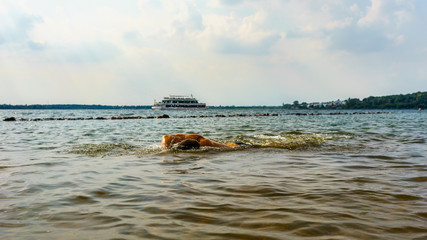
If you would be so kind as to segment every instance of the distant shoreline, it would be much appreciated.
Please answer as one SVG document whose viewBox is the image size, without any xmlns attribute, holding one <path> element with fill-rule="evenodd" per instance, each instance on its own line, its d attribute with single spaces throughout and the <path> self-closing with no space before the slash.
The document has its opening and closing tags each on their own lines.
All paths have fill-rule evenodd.
<svg viewBox="0 0 427 240">
<path fill-rule="evenodd" d="M 151 110 L 152 105 L 146 106 L 117 106 L 101 105 L 97 106 L 89 105 L 81 105 L 75 106 L 71 104 L 69 105 L 58 105 L 52 104 L 54 105 L 0 105 L 0 110 Z M 281 109 L 294 111 L 301 110 L 316 110 L 314 111 L 323 110 L 337 110 L 335 111 L 344 110 L 417 110 L 417 108 L 374 108 L 370 109 L 362 108 L 307 108 L 289 108 L 281 106 L 208 106 L 208 110 L 211 109 Z M 170 110 L 164 110 L 167 111 L 172 111 Z M 176 111 L 181 111 L 180 109 Z"/>
<path fill-rule="evenodd" d="M 355 98 L 349 98 L 343 101 L 337 101 L 341 103 L 337 105 L 333 104 L 318 104 L 317 102 L 315 107 L 311 107 L 314 103 L 309 104 L 304 102 L 300 104 L 298 100 L 291 104 L 282 104 L 282 106 L 233 106 L 235 105 L 227 106 L 207 106 L 211 109 L 263 109 L 270 108 L 296 110 L 318 110 L 323 109 L 330 110 L 351 109 L 355 110 L 360 109 L 410 109 L 423 109 L 427 108 L 427 92 L 416 92 L 416 93 L 401 95 L 393 95 L 377 97 L 369 97 L 362 100 Z M 125 105 L 121 106 L 105 105 L 99 105 L 91 104 L 93 105 L 77 104 L 44 104 L 22 105 L 0 104 L 0 110 L 5 110 L 9 109 L 18 110 L 56 110 L 104 110 L 127 109 L 151 109 L 152 105 Z"/>
<path fill-rule="evenodd" d="M 44 104 L 26 105 L 16 105 L 4 104 L 0 106 L 0 110 L 9 110 L 7 109 L 14 110 L 117 110 L 124 109 L 124 110 L 131 109 L 151 109 L 152 105 L 144 105 L 134 106 L 126 105 L 122 106 L 106 105 L 95 105 L 73 104 L 50 104 L 42 105 Z M 282 108 L 282 106 L 207 106 L 211 109 L 255 109 L 260 108 L 258 109 L 273 108 Z"/>
<path fill-rule="evenodd" d="M 151 105 L 129 106 L 124 105 L 124 106 L 102 105 L 95 105 L 73 104 L 49 104 L 43 105 L 45 104 L 23 105 L 18 105 L 2 104 L 4 105 L 0 105 L 0 109 L 5 110 L 9 109 L 18 110 L 22 109 L 23 110 L 103 110 L 126 109 L 151 109 Z"/>
</svg>

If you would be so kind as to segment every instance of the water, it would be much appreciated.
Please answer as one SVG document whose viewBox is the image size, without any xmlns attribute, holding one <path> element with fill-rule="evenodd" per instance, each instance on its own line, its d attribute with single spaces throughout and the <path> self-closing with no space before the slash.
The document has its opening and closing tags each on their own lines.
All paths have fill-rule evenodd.
<svg viewBox="0 0 427 240">
<path fill-rule="evenodd" d="M 427 144 L 427 113 L 414 111 L 394 111 L 389 114 L 368 114 L 303 116 L 287 115 L 286 111 L 276 109 L 262 110 L 212 110 L 200 112 L 170 111 L 171 119 L 159 119 L 16 122 L 0 122 L 0 235 L 2 239 L 417 239 L 427 239 L 427 178 L 426 174 Z M 159 148 L 161 136 L 172 133 L 197 133 L 220 142 L 240 141 L 257 145 L 257 147 L 231 150 L 203 149 L 192 151 L 163 150 Z M 165 113 L 148 110 L 94 110 L 10 111 L 0 111 L 0 117 L 33 118 L 61 118 L 128 116 L 153 116 Z M 203 115 L 258 114 L 267 112 L 282 116 L 209 118 L 177 118 L 182 116 Z"/>
</svg>

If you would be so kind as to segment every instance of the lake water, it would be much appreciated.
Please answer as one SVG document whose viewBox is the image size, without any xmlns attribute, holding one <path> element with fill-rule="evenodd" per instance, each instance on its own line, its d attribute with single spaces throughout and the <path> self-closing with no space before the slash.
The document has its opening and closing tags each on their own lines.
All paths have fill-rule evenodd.
<svg viewBox="0 0 427 240">
<path fill-rule="evenodd" d="M 166 113 L 172 118 L 166 119 L 95 120 L 58 121 L 32 121 L 0 122 L 0 239 L 276 239 L 427 239 L 427 112 L 409 111 L 395 111 L 383 114 L 365 114 L 317 115 L 301 116 L 280 109 L 242 110 L 212 109 L 200 112 L 185 111 L 119 110 L 0 110 L 0 119 L 13 116 L 18 119 L 132 116 L 154 116 Z M 220 142 L 242 141 L 257 147 L 227 150 L 205 148 L 193 151 L 163 150 L 159 148 L 162 135 L 174 133 L 196 133 Z M 246 117 L 223 117 L 185 118 L 202 115 L 212 116 L 242 114 Z M 280 116 L 253 116 L 261 113 L 280 114 Z"/>
</svg>

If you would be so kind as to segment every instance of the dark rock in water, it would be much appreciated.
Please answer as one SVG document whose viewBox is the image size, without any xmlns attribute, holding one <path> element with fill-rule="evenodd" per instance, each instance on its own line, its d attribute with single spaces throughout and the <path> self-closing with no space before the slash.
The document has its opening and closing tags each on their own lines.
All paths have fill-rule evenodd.
<svg viewBox="0 0 427 240">
<path fill-rule="evenodd" d="M 3 121 L 16 121 L 16 118 L 14 117 L 7 117 L 9 118 L 4 118 Z"/>
<path fill-rule="evenodd" d="M 160 115 L 155 118 L 170 118 L 170 116 L 166 114 L 162 114 L 164 115 Z"/>
<path fill-rule="evenodd" d="M 177 149 L 183 150 L 198 149 L 200 148 L 200 143 L 198 141 L 191 139 L 187 139 L 183 141 L 179 143 L 178 142 Z"/>
</svg>

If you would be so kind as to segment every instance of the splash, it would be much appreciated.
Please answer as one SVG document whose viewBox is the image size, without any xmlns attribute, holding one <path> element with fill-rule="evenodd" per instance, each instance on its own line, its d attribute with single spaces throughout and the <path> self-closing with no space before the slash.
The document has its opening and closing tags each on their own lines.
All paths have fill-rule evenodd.
<svg viewBox="0 0 427 240">
<path fill-rule="evenodd" d="M 104 157 L 105 156 L 114 156 L 127 155 L 136 151 L 137 147 L 129 144 L 123 143 L 110 143 L 108 144 L 85 144 L 79 145 L 72 147 L 72 149 L 68 151 L 68 153 L 84 155 L 93 156 L 93 157 L 98 156 Z"/>
<path fill-rule="evenodd" d="M 328 137 L 319 134 L 303 133 L 285 133 L 287 134 L 274 135 L 264 134 L 256 135 L 248 137 L 239 137 L 238 140 L 251 145 L 251 146 L 263 148 L 274 148 L 294 150 L 297 149 L 309 149 L 318 147 L 326 141 Z"/>
<path fill-rule="evenodd" d="M 248 145 L 230 149 L 221 149 L 209 147 L 201 147 L 200 149 L 188 150 L 180 150 L 176 148 L 165 150 L 160 148 L 160 145 L 141 146 L 141 147 L 125 143 L 80 144 L 82 145 L 73 146 L 68 152 L 69 153 L 95 157 L 116 156 L 131 155 L 142 156 L 152 154 L 162 154 L 183 152 L 190 153 L 203 153 L 219 151 L 221 152 L 226 151 L 242 150 L 252 148 L 269 148 L 293 150 L 300 150 L 315 149 L 321 146 L 324 142 L 328 140 L 328 136 L 320 134 L 310 133 L 293 132 L 277 135 L 261 134 L 250 136 L 239 136 L 233 139 L 232 142 L 241 142 Z"/>
</svg>

